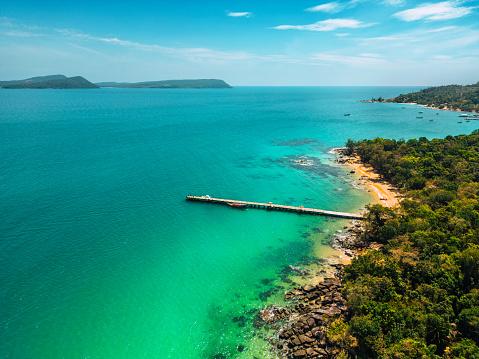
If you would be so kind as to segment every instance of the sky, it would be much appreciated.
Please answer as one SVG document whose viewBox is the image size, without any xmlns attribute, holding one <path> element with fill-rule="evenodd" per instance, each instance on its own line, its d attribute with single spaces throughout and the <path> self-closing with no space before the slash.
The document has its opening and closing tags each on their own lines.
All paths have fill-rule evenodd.
<svg viewBox="0 0 479 359">
<path fill-rule="evenodd" d="M 147 0 L 125 1 L 98 0 L 94 1 L 3 0 L 0 4 L 0 80 L 11 80 L 51 74 L 80 75 L 93 82 L 111 81 L 130 82 L 161 80 L 211 78 L 221 79 L 233 86 L 431 86 L 453 84 L 471 84 L 479 81 L 479 0 L 438 1 L 380 0 L 295 1 L 291 0 L 219 1 Z"/>
</svg>

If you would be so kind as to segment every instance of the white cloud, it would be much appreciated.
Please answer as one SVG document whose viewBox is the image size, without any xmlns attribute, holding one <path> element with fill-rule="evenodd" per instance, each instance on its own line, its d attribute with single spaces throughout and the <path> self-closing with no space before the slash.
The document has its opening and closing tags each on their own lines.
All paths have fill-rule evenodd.
<svg viewBox="0 0 479 359">
<path fill-rule="evenodd" d="M 337 2 L 330 2 L 332 3 L 328 3 L 320 5 L 305 9 L 305 11 L 314 12 L 315 12 L 338 13 L 344 9 L 344 5 L 341 4 Z"/>
<path fill-rule="evenodd" d="M 198 62 L 203 60 L 220 61 L 260 61 L 271 62 L 294 63 L 299 63 L 303 61 L 282 55 L 259 55 L 243 51 L 222 51 L 206 48 L 199 47 L 195 48 L 167 47 L 154 44 L 144 44 L 127 40 L 123 40 L 116 37 L 99 37 L 81 33 L 74 30 L 64 29 L 57 29 L 56 31 L 69 38 L 87 41 L 94 41 L 133 49 L 142 51 L 162 53 L 192 61 Z"/>
<path fill-rule="evenodd" d="M 357 20 L 349 19 L 327 19 L 329 20 L 319 21 L 313 24 L 303 25 L 281 25 L 273 28 L 280 30 L 296 30 L 319 31 L 333 31 L 340 28 L 362 28 L 371 26 L 376 24 L 374 23 L 367 24 Z"/>
<path fill-rule="evenodd" d="M 334 13 L 338 13 L 344 10 L 349 9 L 355 8 L 358 4 L 365 1 L 370 1 L 368 0 L 352 0 L 345 2 L 339 2 L 335 1 L 319 5 L 305 9 L 305 11 L 316 12 L 322 12 L 334 14 Z M 402 0 L 385 0 L 389 2 L 392 1 L 394 2 L 397 1 L 404 1 Z"/>
<path fill-rule="evenodd" d="M 240 51 L 234 51 L 228 52 L 218 51 L 206 48 L 176 48 L 157 45 L 143 44 L 126 40 L 122 40 L 115 37 L 113 38 L 107 38 L 95 37 L 87 35 L 78 34 L 73 37 L 94 40 L 121 46 L 133 48 L 144 51 L 153 51 L 166 53 L 191 58 L 206 58 L 224 60 L 245 60 L 252 59 L 254 56 L 246 52 Z"/>
<path fill-rule="evenodd" d="M 18 26 L 14 24 L 14 20 L 10 18 L 4 17 L 0 17 L 0 26 L 5 27 L 16 27 Z"/>
<path fill-rule="evenodd" d="M 335 36 L 340 37 L 346 37 L 352 35 L 349 33 L 336 33 Z"/>
<path fill-rule="evenodd" d="M 445 26 L 447 27 L 443 27 L 436 29 L 426 31 L 429 33 L 441 32 L 446 31 L 453 30 L 457 28 L 456 26 Z"/>
<path fill-rule="evenodd" d="M 336 55 L 320 53 L 315 55 L 314 55 L 313 59 L 323 61 L 329 62 L 337 64 L 350 65 L 356 67 L 361 67 L 381 64 L 386 62 L 385 60 L 379 59 L 377 54 L 363 54 L 356 56 L 352 56 Z"/>
<path fill-rule="evenodd" d="M 18 37 L 37 37 L 46 36 L 43 34 L 39 33 L 35 33 L 27 31 L 6 31 L 0 33 L 7 36 Z"/>
<path fill-rule="evenodd" d="M 415 8 L 402 11 L 392 15 L 406 22 L 420 20 L 426 20 L 430 21 L 445 20 L 463 17 L 470 14 L 475 7 L 468 7 L 458 6 L 458 3 L 451 1 L 443 1 L 445 2 L 433 3 L 425 3 L 420 5 Z"/>
<path fill-rule="evenodd" d="M 442 60 L 451 60 L 452 58 L 451 56 L 445 55 L 438 55 L 434 56 L 435 59 Z"/>
<path fill-rule="evenodd" d="M 381 58 L 382 56 L 382 55 L 374 53 L 362 53 L 360 54 L 359 55 L 359 56 L 364 57 L 377 58 Z"/>
<path fill-rule="evenodd" d="M 248 18 L 253 16 L 253 13 L 251 12 L 229 12 L 228 11 L 227 16 L 234 17 L 246 17 Z"/>
<path fill-rule="evenodd" d="M 400 6 L 404 4 L 405 0 L 384 0 L 382 3 L 382 4 L 394 6 Z"/>
<path fill-rule="evenodd" d="M 361 38 L 357 39 L 360 45 L 365 46 L 372 46 L 377 44 L 381 44 L 381 46 L 390 45 L 403 45 L 417 42 L 422 40 L 418 37 L 410 34 L 397 34 L 399 35 L 394 35 L 378 37 L 370 38 Z"/>
</svg>

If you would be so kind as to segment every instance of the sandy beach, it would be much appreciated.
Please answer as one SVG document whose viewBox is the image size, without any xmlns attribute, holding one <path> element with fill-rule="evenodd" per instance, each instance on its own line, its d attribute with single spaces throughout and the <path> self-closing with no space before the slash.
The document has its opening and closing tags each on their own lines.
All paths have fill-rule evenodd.
<svg viewBox="0 0 479 359">
<path fill-rule="evenodd" d="M 359 175 L 371 192 L 377 202 L 387 207 L 394 207 L 398 206 L 400 199 L 400 194 L 395 188 L 385 181 L 381 179 L 380 175 L 376 173 L 372 167 L 361 162 L 359 156 L 352 156 L 347 158 L 344 164 L 350 167 Z"/>
</svg>

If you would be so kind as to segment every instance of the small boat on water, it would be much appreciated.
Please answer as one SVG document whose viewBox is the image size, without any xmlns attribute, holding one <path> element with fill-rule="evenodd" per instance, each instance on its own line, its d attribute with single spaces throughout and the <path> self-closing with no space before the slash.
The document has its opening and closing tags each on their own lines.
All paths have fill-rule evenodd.
<svg viewBox="0 0 479 359">
<path fill-rule="evenodd" d="M 242 208 L 240 209 L 248 208 L 248 204 L 246 203 L 244 203 L 240 202 L 236 203 L 228 202 L 230 203 L 226 203 L 230 206 L 234 208 Z"/>
<path fill-rule="evenodd" d="M 419 111 L 418 113 L 423 113 L 423 111 Z"/>
<path fill-rule="evenodd" d="M 462 121 L 458 121 L 457 123 L 462 123 Z"/>
<path fill-rule="evenodd" d="M 344 116 L 350 116 L 350 114 L 344 114 Z"/>
<path fill-rule="evenodd" d="M 433 122 L 432 118 L 431 120 L 428 121 Z"/>
<path fill-rule="evenodd" d="M 467 114 L 462 114 L 458 115 L 458 117 L 469 117 L 469 115 Z"/>
<path fill-rule="evenodd" d="M 424 117 L 418 117 L 420 116 L 416 117 L 416 118 L 421 119 Z"/>
</svg>

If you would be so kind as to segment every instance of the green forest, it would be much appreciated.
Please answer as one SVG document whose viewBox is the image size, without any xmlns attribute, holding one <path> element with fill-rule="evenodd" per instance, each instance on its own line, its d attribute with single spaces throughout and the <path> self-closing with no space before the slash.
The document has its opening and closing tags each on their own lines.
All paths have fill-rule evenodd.
<svg viewBox="0 0 479 359">
<path fill-rule="evenodd" d="M 348 139 L 346 152 L 360 156 L 363 162 L 369 163 L 386 179 L 397 186 L 404 197 L 398 208 L 387 208 L 378 204 L 369 206 L 365 222 L 365 230 L 360 241 L 384 243 L 384 251 L 371 250 L 356 258 L 344 269 L 343 288 L 350 314 L 345 324 L 335 322 L 330 329 L 345 357 L 356 358 L 465 358 L 479 358 L 479 130 L 471 134 L 430 140 L 423 137 L 406 141 L 377 138 L 356 142 Z"/>
<path fill-rule="evenodd" d="M 103 87 L 133 88 L 183 88 L 204 89 L 209 88 L 231 88 L 231 86 L 222 80 L 214 79 L 194 79 L 192 80 L 175 80 L 153 81 L 133 83 L 121 83 L 111 82 L 97 83 L 98 86 Z"/>
<path fill-rule="evenodd" d="M 38 77 L 24 80 L 10 81 L 5 81 L 0 83 L 0 86 L 5 89 L 98 89 L 99 87 L 93 84 L 84 78 L 80 76 L 71 77 L 67 78 L 62 75 L 54 75 L 50 76 Z"/>
<path fill-rule="evenodd" d="M 451 85 L 427 88 L 414 93 L 404 95 L 402 94 L 389 100 L 390 102 L 405 103 L 415 103 L 435 107 L 442 109 L 452 109 L 467 112 L 479 112 L 479 82 L 473 85 Z"/>
</svg>

